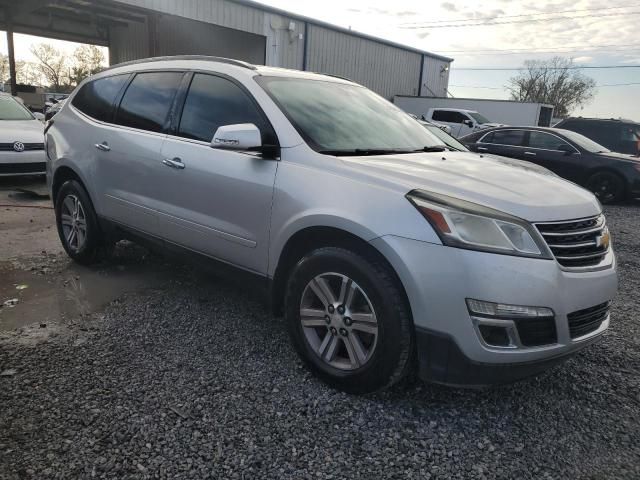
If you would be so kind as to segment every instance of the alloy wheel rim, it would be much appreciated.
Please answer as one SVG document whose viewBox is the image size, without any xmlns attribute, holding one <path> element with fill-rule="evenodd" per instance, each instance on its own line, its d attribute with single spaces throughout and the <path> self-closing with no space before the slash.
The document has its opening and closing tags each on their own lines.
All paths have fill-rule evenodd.
<svg viewBox="0 0 640 480">
<path fill-rule="evenodd" d="M 79 251 L 84 245 L 86 241 L 87 233 L 86 215 L 83 207 L 77 196 L 69 194 L 65 197 L 62 204 L 61 213 L 61 221 L 64 237 L 68 247 L 75 251 Z"/>
<path fill-rule="evenodd" d="M 372 357 L 376 349 L 378 337 L 378 325 L 376 313 L 371 302 L 361 287 L 348 276 L 337 273 L 323 273 L 312 279 L 304 289 L 300 306 L 300 319 L 305 339 L 313 351 L 324 363 L 340 370 L 350 371 L 363 367 Z"/>
<path fill-rule="evenodd" d="M 613 197 L 612 186 L 612 182 L 608 176 L 601 176 L 595 183 L 594 188 L 594 192 L 597 197 L 601 200 L 605 201 L 609 200 Z"/>
</svg>

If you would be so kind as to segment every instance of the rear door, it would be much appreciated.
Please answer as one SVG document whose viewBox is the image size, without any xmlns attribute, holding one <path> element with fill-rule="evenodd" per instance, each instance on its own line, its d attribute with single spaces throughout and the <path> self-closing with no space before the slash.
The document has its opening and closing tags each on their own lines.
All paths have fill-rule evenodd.
<svg viewBox="0 0 640 480">
<path fill-rule="evenodd" d="M 169 165 L 160 166 L 155 185 L 163 192 L 163 200 L 159 208 L 159 218 L 164 238 L 169 241 L 258 273 L 267 273 L 268 249 L 272 199 L 278 161 L 265 159 L 257 152 L 243 152 L 215 149 L 210 146 L 215 133 L 219 126 L 248 123 L 255 124 L 261 130 L 264 144 L 277 144 L 276 135 L 266 117 L 250 93 L 232 79 L 208 73 L 195 73 L 190 81 L 183 109 L 162 149 L 162 158 L 170 160 Z"/>
<path fill-rule="evenodd" d="M 161 234 L 156 213 L 163 196 L 162 190 L 158 188 L 157 175 L 162 163 L 161 150 L 170 120 L 170 110 L 184 72 L 155 72 L 138 72 L 126 87 L 119 104 L 113 121 L 116 125 L 106 132 L 101 141 L 102 158 L 97 167 L 96 176 L 102 187 L 104 214 L 113 220 L 146 233 L 157 236 Z"/>
<path fill-rule="evenodd" d="M 561 177 L 575 181 L 580 180 L 581 170 L 581 156 L 579 151 L 565 140 L 558 136 L 547 132 L 530 130 L 527 135 L 526 147 L 524 154 L 529 157 L 528 160 L 547 168 Z"/>
</svg>

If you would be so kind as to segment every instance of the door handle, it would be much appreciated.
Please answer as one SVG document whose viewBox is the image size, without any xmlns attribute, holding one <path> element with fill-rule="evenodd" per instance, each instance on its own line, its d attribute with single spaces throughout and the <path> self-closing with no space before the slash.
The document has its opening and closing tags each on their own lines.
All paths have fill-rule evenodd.
<svg viewBox="0 0 640 480">
<path fill-rule="evenodd" d="M 477 147 L 477 150 L 480 151 L 488 151 L 488 148 L 484 147 Z"/>
<path fill-rule="evenodd" d="M 531 156 L 536 156 L 536 153 L 532 152 L 525 151 L 524 154 L 524 155 Z"/>
<path fill-rule="evenodd" d="M 172 168 L 179 169 L 184 169 L 185 165 L 180 158 L 176 157 L 177 158 L 171 159 L 166 158 L 163 160 L 163 164 Z"/>
<path fill-rule="evenodd" d="M 95 148 L 97 148 L 99 150 L 106 152 L 110 151 L 111 149 L 107 143 L 108 142 L 104 142 L 96 144 L 95 143 Z"/>
</svg>

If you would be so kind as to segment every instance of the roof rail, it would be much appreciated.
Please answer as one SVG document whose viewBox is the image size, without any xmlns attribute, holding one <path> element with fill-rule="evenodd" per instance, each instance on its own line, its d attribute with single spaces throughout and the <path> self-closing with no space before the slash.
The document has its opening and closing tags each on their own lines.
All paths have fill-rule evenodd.
<svg viewBox="0 0 640 480">
<path fill-rule="evenodd" d="M 327 73 L 321 72 L 311 72 L 317 74 L 331 77 L 336 78 L 354 83 L 358 83 L 353 80 L 347 77 L 342 76 L 334 74 Z"/>
<path fill-rule="evenodd" d="M 120 63 L 109 67 L 106 71 L 124 66 L 128 66 L 152 62 L 168 61 L 175 60 L 189 60 L 208 61 L 228 64 L 253 70 L 257 70 L 257 67 L 247 62 L 223 57 L 200 55 L 180 55 L 178 56 L 164 56 L 141 59 Z"/>
</svg>

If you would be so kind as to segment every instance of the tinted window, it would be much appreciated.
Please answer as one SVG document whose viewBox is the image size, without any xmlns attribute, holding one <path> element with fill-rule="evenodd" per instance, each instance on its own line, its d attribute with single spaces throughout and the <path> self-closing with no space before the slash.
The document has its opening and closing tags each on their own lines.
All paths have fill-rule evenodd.
<svg viewBox="0 0 640 480">
<path fill-rule="evenodd" d="M 442 110 L 435 110 L 432 115 L 432 119 L 435 121 L 447 122 L 452 123 L 461 123 L 465 120 L 469 119 L 464 115 L 459 112 Z"/>
<path fill-rule="evenodd" d="M 203 141 L 210 142 L 219 127 L 225 125 L 253 123 L 262 131 L 264 144 L 275 144 L 271 128 L 266 122 L 253 101 L 240 87 L 228 80 L 217 76 L 202 74 L 195 74 L 186 99 L 178 132 L 180 136 Z"/>
<path fill-rule="evenodd" d="M 562 140 L 558 137 L 544 132 L 534 131 L 530 131 L 529 146 L 533 148 L 552 150 L 574 151 L 575 149 L 566 142 Z"/>
<path fill-rule="evenodd" d="M 113 104 L 119 92 L 130 75 L 120 75 L 111 77 L 103 78 L 87 83 L 82 87 L 74 97 L 72 102 L 73 106 L 92 118 L 102 121 L 111 121 L 112 117 Z"/>
<path fill-rule="evenodd" d="M 486 143 L 490 143 L 502 145 L 506 145 L 519 146 L 523 144 L 524 136 L 525 131 L 521 130 L 501 130 L 493 132 L 493 137 L 490 142 L 483 142 Z"/>
<path fill-rule="evenodd" d="M 116 124 L 155 132 L 163 131 L 173 100 L 183 75 L 181 72 L 154 72 L 138 74 L 126 90 L 119 107 L 116 118 Z"/>
</svg>

